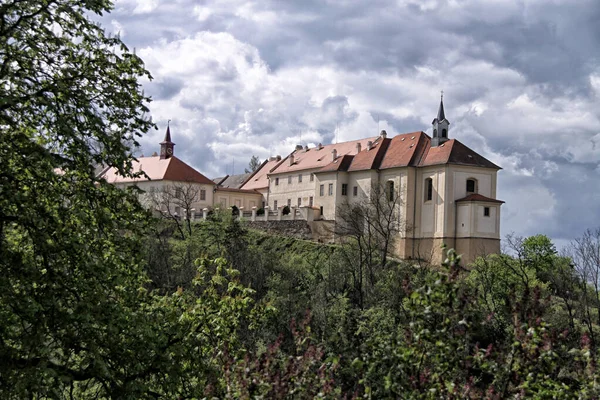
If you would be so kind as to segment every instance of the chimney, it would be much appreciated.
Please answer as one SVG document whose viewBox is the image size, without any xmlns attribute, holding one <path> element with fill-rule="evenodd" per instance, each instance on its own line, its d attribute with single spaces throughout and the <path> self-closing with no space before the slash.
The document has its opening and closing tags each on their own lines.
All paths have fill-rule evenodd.
<svg viewBox="0 0 600 400">
<path fill-rule="evenodd" d="M 294 163 L 294 154 L 291 154 L 289 157 L 289 164 L 291 167 Z"/>
<path fill-rule="evenodd" d="M 337 151 L 338 150 L 334 149 L 332 151 L 332 161 L 334 161 L 337 157 Z"/>
<path fill-rule="evenodd" d="M 361 151 L 361 144 L 360 142 L 356 144 L 356 154 L 360 153 Z"/>
<path fill-rule="evenodd" d="M 373 145 L 372 141 L 368 141 L 367 144 L 367 151 L 370 151 L 372 147 L 372 143 Z"/>
<path fill-rule="evenodd" d="M 275 158 L 276 161 L 280 161 L 281 160 L 281 156 L 279 155 L 278 154 Z"/>
<path fill-rule="evenodd" d="M 317 147 L 319 151 L 320 150 L 324 147 L 323 146 L 320 142 Z"/>
<path fill-rule="evenodd" d="M 380 135 L 381 138 L 384 139 L 386 138 L 387 134 L 387 133 L 385 130 L 381 130 Z"/>
<path fill-rule="evenodd" d="M 302 145 L 301 144 L 297 144 L 295 148 L 296 151 L 299 151 L 303 149 Z"/>
<path fill-rule="evenodd" d="M 276 159 L 276 157 L 274 156 L 270 156 L 269 159 L 269 161 L 275 161 Z"/>
<path fill-rule="evenodd" d="M 304 147 L 304 151 L 307 152 L 309 149 L 308 145 L 305 145 Z"/>
</svg>

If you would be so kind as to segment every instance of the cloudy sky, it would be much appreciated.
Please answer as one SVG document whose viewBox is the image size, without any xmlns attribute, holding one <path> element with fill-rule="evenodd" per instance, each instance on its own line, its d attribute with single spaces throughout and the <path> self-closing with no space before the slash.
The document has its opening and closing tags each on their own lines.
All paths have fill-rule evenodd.
<svg viewBox="0 0 600 400">
<path fill-rule="evenodd" d="M 146 92 L 152 96 L 151 111 L 158 128 L 142 140 L 142 152 L 148 155 L 157 149 L 169 118 L 177 155 L 210 177 L 242 172 L 251 156 L 286 155 L 298 144 L 330 143 L 376 135 L 379 129 L 386 129 L 389 135 L 420 130 L 431 134 L 431 122 L 438 107 L 440 90 L 444 90 L 446 114 L 452 125 L 449 134 L 504 168 L 499 174 L 498 197 L 506 202 L 502 209 L 502 235 L 513 232 L 519 235 L 548 234 L 560 246 L 589 228 L 600 228 L 600 2 L 596 0 L 255 0 L 117 0 L 114 12 L 102 20 L 108 31 L 119 32 L 125 43 L 144 59 L 154 81 L 144 83 Z"/>
</svg>

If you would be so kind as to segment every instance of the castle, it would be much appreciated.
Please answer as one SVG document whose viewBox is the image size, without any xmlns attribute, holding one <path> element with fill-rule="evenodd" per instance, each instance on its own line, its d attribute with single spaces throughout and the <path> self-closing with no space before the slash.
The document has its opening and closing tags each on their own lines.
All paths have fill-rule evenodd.
<svg viewBox="0 0 600 400">
<path fill-rule="evenodd" d="M 456 249 L 466 262 L 474 260 L 478 255 L 500 252 L 500 212 L 503 201 L 496 199 L 497 173 L 501 168 L 458 141 L 449 137 L 450 122 L 446 119 L 442 97 L 437 115 L 432 122 L 433 133 L 432 138 L 422 131 L 402 134 L 389 138 L 384 130 L 378 136 L 347 142 L 310 147 L 298 145 L 287 157 L 271 157 L 249 176 L 245 177 L 237 187 L 224 187 L 210 180 L 174 156 L 169 127 L 161 148 L 161 156 L 141 158 L 135 167 L 153 175 L 152 181 L 126 182 L 109 170 L 105 174 L 106 179 L 120 185 L 132 183 L 149 186 L 179 181 L 192 181 L 204 190 L 195 205 L 195 210 L 236 206 L 255 217 L 257 209 L 266 209 L 266 220 L 271 212 L 277 214 L 281 220 L 281 208 L 293 209 L 293 218 L 304 215 L 299 210 L 310 210 L 311 219 L 336 222 L 341 208 L 366 201 L 375 187 L 383 187 L 382 195 L 395 201 L 395 216 L 405 228 L 399 232 L 393 243 L 395 256 L 406 259 L 426 258 L 437 263 L 443 260 L 442 243 Z"/>
</svg>

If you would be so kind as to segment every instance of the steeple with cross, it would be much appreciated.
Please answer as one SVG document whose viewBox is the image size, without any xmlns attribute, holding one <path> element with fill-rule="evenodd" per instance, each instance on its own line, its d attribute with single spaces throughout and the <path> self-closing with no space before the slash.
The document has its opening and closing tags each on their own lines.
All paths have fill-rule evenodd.
<svg viewBox="0 0 600 400">
<path fill-rule="evenodd" d="M 438 111 L 437 116 L 432 122 L 433 128 L 433 135 L 431 143 L 431 147 L 435 147 L 447 141 L 450 122 L 446 119 L 445 114 L 443 100 L 444 91 L 441 91 L 440 103 Z"/>
</svg>

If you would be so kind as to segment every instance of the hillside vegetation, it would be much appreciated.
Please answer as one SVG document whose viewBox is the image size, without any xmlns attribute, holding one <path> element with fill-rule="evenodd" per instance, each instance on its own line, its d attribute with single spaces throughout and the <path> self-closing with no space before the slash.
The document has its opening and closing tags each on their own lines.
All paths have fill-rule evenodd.
<svg viewBox="0 0 600 400">
<path fill-rule="evenodd" d="M 143 178 L 141 171 L 131 171 L 138 138 L 155 126 L 147 116 L 149 98 L 144 95 L 138 80 L 152 78 L 140 59 L 118 37 L 108 36 L 92 17 L 111 11 L 110 0 L 3 0 L 0 7 L 0 174 L 0 399 L 142 399 L 253 398 L 296 399 L 319 398 L 599 398 L 598 367 L 600 284 L 600 231 L 587 232 L 573 243 L 570 254 L 559 255 L 547 237 L 507 238 L 511 254 L 489 256 L 466 268 L 452 249 L 442 266 L 389 260 L 392 219 L 382 220 L 368 208 L 353 211 L 345 245 L 334 247 L 251 232 L 228 214 L 213 214 L 209 221 L 182 228 L 180 220 L 156 219 L 140 205 L 136 186 L 122 191 L 97 176 L 97 167 L 114 167 L 127 179 Z"/>
</svg>

